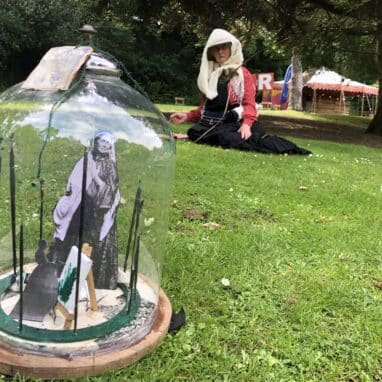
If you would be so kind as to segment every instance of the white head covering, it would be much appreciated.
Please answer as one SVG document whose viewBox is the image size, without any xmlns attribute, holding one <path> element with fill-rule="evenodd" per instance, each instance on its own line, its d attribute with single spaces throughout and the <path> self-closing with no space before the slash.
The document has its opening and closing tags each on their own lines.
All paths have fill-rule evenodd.
<svg viewBox="0 0 382 382">
<path fill-rule="evenodd" d="M 96 149 L 95 148 L 95 141 L 99 139 L 101 139 L 108 143 L 110 147 L 107 151 L 109 154 L 109 158 L 113 160 L 114 162 L 116 161 L 115 152 L 115 146 L 114 148 L 115 139 L 113 135 L 110 132 L 106 131 L 98 131 L 94 136 L 92 143 L 92 150 Z"/>
<path fill-rule="evenodd" d="M 211 32 L 203 51 L 197 84 L 201 92 L 205 94 L 208 99 L 214 99 L 217 95 L 217 82 L 224 69 L 237 69 L 243 62 L 243 57 L 241 44 L 239 40 L 235 38 L 232 34 L 222 29 L 215 29 Z M 226 43 L 231 43 L 231 56 L 222 66 L 213 60 L 209 60 L 208 53 L 209 48 L 216 45 L 223 44 Z M 238 73 L 242 78 L 242 71 L 239 69 Z"/>
</svg>

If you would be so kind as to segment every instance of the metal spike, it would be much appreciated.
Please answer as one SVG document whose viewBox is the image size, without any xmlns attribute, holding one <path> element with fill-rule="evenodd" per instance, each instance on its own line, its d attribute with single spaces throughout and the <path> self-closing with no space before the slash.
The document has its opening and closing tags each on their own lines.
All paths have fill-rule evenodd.
<svg viewBox="0 0 382 382">
<path fill-rule="evenodd" d="M 137 211 L 136 215 L 134 231 L 133 248 L 133 252 L 131 264 L 130 278 L 129 289 L 130 290 L 128 304 L 128 308 L 127 312 L 129 312 L 131 308 L 133 297 L 136 293 L 136 289 L 138 273 L 139 247 L 140 249 L 140 217 L 143 206 L 143 202 L 144 201 L 140 200 L 141 192 L 139 192 L 139 197 L 137 207 Z"/>
<path fill-rule="evenodd" d="M 135 224 L 139 203 L 140 198 L 141 194 L 141 191 L 140 182 L 137 188 L 134 204 L 134 207 L 130 227 L 128 240 L 125 253 L 124 265 L 123 270 L 124 268 L 124 272 L 126 272 L 128 259 L 130 252 L 131 243 L 132 241 L 133 231 Z"/>
<path fill-rule="evenodd" d="M 4 138 L 0 137 L 0 185 L 1 183 L 2 164 L 2 148 L 3 150 L 2 143 L 3 139 Z"/>
<path fill-rule="evenodd" d="M 20 225 L 20 229 L 19 250 L 19 257 L 20 255 L 19 263 L 20 273 L 19 277 L 20 287 L 19 291 L 20 295 L 19 306 L 20 310 L 19 311 L 19 329 L 20 333 L 22 331 L 23 323 L 23 284 L 24 282 L 23 277 L 24 255 L 24 230 L 23 223 L 21 223 Z"/>
<path fill-rule="evenodd" d="M 40 242 L 43 238 L 43 223 L 44 205 L 44 183 L 45 183 L 43 179 L 40 179 Z"/>
<path fill-rule="evenodd" d="M 75 299 L 74 324 L 74 334 L 77 330 L 78 316 L 78 310 L 79 290 L 79 286 L 81 267 L 81 260 L 83 240 L 84 225 L 85 205 L 86 190 L 87 170 L 88 161 L 87 148 L 84 146 L 83 165 L 82 183 L 81 196 L 80 210 L 79 223 L 78 250 L 77 265 L 76 284 Z"/>
<path fill-rule="evenodd" d="M 14 137 L 12 134 L 10 143 L 9 162 L 10 172 L 9 176 L 10 186 L 10 195 L 11 217 L 12 243 L 13 267 L 13 277 L 15 282 L 16 276 L 16 265 L 17 267 L 16 248 L 16 202 L 15 169 L 14 143 Z"/>
</svg>

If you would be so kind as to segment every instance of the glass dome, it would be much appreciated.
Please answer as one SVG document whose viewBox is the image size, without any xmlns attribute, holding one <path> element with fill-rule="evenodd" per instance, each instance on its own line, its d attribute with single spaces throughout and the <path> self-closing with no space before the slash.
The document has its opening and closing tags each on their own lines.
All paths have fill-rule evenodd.
<svg viewBox="0 0 382 382">
<path fill-rule="evenodd" d="M 56 328 L 50 315 L 52 304 L 60 301 L 70 312 L 68 298 L 77 298 L 74 304 L 91 294 L 92 285 L 82 280 L 82 271 L 92 270 L 98 309 L 104 314 L 93 324 L 78 322 L 79 334 L 84 327 L 96 327 L 98 331 L 88 333 L 84 328 L 81 339 L 103 336 L 110 326 L 107 322 L 122 311 L 125 315 L 123 322 L 116 323 L 112 330 L 118 330 L 136 317 L 136 313 L 145 304 L 145 318 L 138 335 L 143 336 L 151 327 L 156 313 L 160 288 L 160 275 L 168 225 L 168 215 L 174 172 L 175 145 L 169 125 L 163 116 L 147 98 L 121 80 L 121 71 L 103 54 L 92 53 L 84 68 L 77 75 L 68 91 L 30 90 L 18 84 L 0 94 L 0 264 L 3 270 L 10 269 L 8 281 L 3 283 L 3 301 L 0 309 L 8 322 L 1 330 L 37 341 L 41 339 L 60 342 L 70 341 L 61 326 Z M 20 260 L 24 263 L 22 277 L 26 282 L 23 294 L 23 312 L 20 313 L 20 296 L 14 296 L 20 274 Z M 78 288 L 68 290 L 68 280 L 76 276 L 79 267 Z M 83 252 L 91 259 L 78 261 L 79 247 L 88 246 Z M 113 298 L 119 307 L 102 306 L 103 302 Z M 25 327 L 21 332 L 16 329 L 21 319 Z M 132 335 L 136 341 L 137 332 Z"/>
</svg>

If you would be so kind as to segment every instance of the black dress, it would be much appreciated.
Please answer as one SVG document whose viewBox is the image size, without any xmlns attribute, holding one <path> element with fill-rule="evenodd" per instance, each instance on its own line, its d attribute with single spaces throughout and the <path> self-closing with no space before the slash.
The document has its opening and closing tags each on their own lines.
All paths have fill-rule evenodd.
<svg viewBox="0 0 382 382">
<path fill-rule="evenodd" d="M 242 124 L 237 120 L 238 116 L 234 109 L 237 105 L 229 105 L 227 111 L 223 117 L 228 96 L 227 87 L 227 83 L 223 80 L 219 80 L 217 91 L 219 96 L 211 100 L 207 100 L 202 113 L 202 117 L 200 121 L 189 129 L 187 133 L 190 140 L 200 143 L 227 148 L 232 148 L 241 150 L 256 151 L 264 153 L 293 154 L 308 155 L 312 152 L 299 147 L 289 140 L 276 136 L 266 135 L 264 130 L 258 122 L 254 123 L 251 128 L 252 136 L 245 141 L 238 130 Z"/>
</svg>

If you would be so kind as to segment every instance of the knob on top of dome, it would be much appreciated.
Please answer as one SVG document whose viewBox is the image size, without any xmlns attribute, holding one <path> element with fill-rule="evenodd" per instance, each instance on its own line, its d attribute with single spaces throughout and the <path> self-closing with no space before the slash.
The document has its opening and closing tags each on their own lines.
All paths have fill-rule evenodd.
<svg viewBox="0 0 382 382">
<path fill-rule="evenodd" d="M 83 31 L 84 36 L 90 40 L 94 37 L 93 36 L 97 33 L 96 29 L 91 25 L 89 24 L 85 24 L 79 29 L 82 33 Z"/>
</svg>

